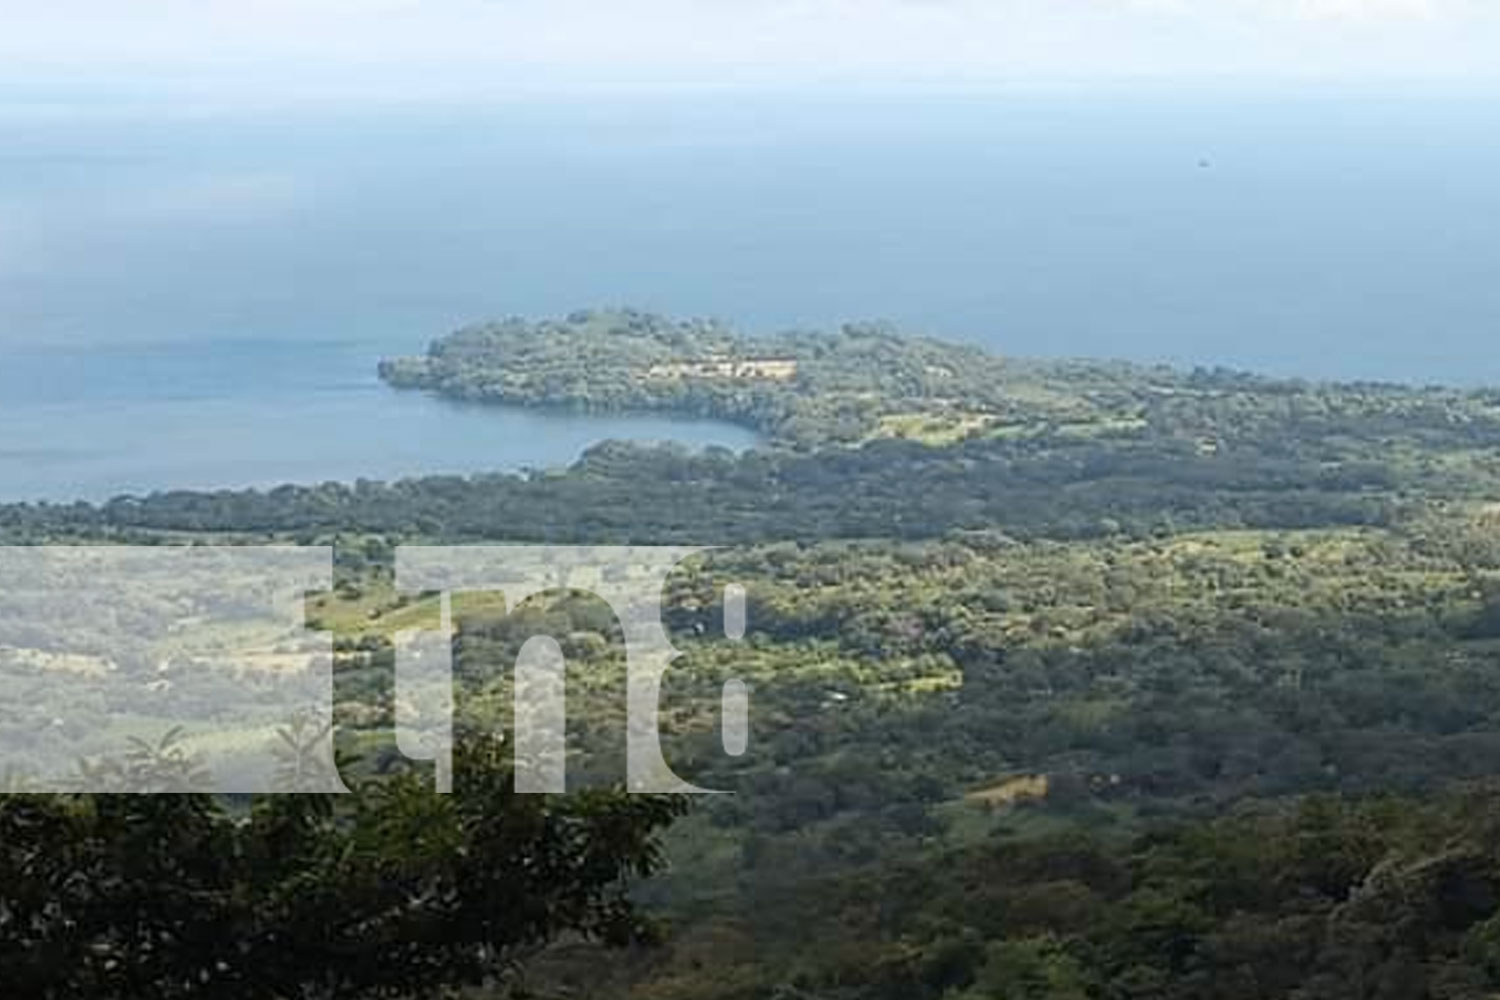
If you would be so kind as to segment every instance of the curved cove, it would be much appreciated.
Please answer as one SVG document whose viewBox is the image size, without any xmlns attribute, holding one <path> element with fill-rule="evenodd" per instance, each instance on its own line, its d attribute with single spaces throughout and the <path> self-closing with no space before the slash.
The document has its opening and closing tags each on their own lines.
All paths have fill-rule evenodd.
<svg viewBox="0 0 1500 1000">
<path fill-rule="evenodd" d="M 215 489 L 501 471 L 567 466 L 593 444 L 610 439 L 745 449 L 759 440 L 753 431 L 727 423 L 659 415 L 603 415 L 542 412 L 454 402 L 386 387 L 374 376 L 376 349 L 370 344 L 221 343 L 11 353 L 0 370 L 0 499 L 69 501 L 175 489 Z"/>
</svg>

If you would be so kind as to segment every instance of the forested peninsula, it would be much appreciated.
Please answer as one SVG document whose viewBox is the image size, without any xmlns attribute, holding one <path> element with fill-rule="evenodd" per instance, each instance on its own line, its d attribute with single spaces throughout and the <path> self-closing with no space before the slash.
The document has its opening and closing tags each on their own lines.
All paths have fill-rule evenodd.
<svg viewBox="0 0 1500 1000">
<path fill-rule="evenodd" d="M 1112 362 L 1018 360 L 869 325 L 751 339 L 707 321 L 674 321 L 631 311 L 577 313 L 565 320 L 534 323 L 516 320 L 470 327 L 435 342 L 426 356 L 382 361 L 380 373 L 393 386 L 506 405 L 619 411 L 654 410 L 737 421 L 764 433 L 767 446 L 744 453 L 602 442 L 568 470 L 285 486 L 269 490 L 172 491 L 99 503 L 0 505 L 0 528 L 10 539 L 42 539 L 51 533 L 168 529 L 295 532 L 373 530 L 473 538 L 712 543 L 881 536 L 924 538 L 955 531 L 998 530 L 1020 537 L 1083 538 L 1207 528 L 1299 528 L 1323 525 L 1389 525 L 1441 502 L 1482 501 L 1500 486 L 1491 451 L 1500 441 L 1500 392 L 1368 383 L 1335 384 L 1270 378 L 1221 369 L 1185 371 Z"/>
</svg>

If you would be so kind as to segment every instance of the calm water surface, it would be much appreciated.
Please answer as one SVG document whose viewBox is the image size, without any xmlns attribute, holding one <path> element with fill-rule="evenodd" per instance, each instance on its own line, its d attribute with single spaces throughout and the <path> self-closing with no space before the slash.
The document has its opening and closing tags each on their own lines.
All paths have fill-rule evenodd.
<svg viewBox="0 0 1500 1000">
<path fill-rule="evenodd" d="M 583 305 L 630 304 L 681 314 L 714 314 L 756 330 L 876 318 L 1017 354 L 1097 355 L 1237 366 L 1314 376 L 1500 382 L 1500 133 L 1493 104 L 1436 98 L 1052 96 L 840 101 L 818 99 L 577 101 L 503 108 L 180 114 L 147 105 L 0 103 L 0 497 L 96 498 L 122 492 L 566 464 L 591 442 L 613 436 L 747 446 L 750 434 L 724 425 L 654 419 L 592 419 L 473 409 L 385 389 L 372 376 L 380 355 L 414 352 L 456 324 L 501 314 L 554 315 Z"/>
</svg>

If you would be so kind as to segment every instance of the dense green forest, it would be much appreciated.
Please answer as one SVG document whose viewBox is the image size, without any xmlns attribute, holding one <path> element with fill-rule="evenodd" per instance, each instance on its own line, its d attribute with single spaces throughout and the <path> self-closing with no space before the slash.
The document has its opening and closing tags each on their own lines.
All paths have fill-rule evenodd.
<svg viewBox="0 0 1500 1000">
<path fill-rule="evenodd" d="M 665 833 L 666 869 L 635 885 L 630 901 L 660 929 L 653 942 L 600 953 L 586 920 L 547 927 L 550 946 L 529 951 L 525 987 L 547 995 L 661 998 L 1371 998 L 1500 996 L 1500 419 L 1500 393 L 1439 388 L 1276 380 L 1234 372 L 1004 358 L 870 326 L 753 338 L 714 324 L 603 310 L 538 324 L 515 320 L 464 329 L 381 371 L 395 387 L 515 406 L 685 411 L 755 427 L 765 444 L 744 453 L 601 443 L 568 470 L 119 498 L 103 504 L 0 506 L 5 542 L 289 540 L 336 545 L 339 587 L 308 600 L 311 623 L 335 634 L 338 738 L 355 772 L 381 783 L 408 773 L 391 741 L 393 633 L 437 622 L 433 599 L 393 591 L 392 552 L 400 543 L 476 540 L 717 545 L 670 579 L 663 608 L 679 657 L 664 682 L 667 757 L 684 778 L 737 793 L 699 801 Z M 511 610 L 484 602 L 458 607 L 459 716 L 466 730 L 491 733 L 509 725 L 509 665 L 532 634 L 558 636 L 568 660 L 571 783 L 601 791 L 619 784 L 624 706 L 620 626 L 598 599 L 560 592 Z M 718 747 L 717 695 L 730 676 L 753 687 L 750 752 L 731 759 Z M 25 861 L 24 840 L 74 817 L 17 813 L 19 798 L 1 812 L 12 867 Z M 750 634 L 740 643 L 722 637 L 722 588 L 732 582 L 748 590 Z M 657 868 L 645 841 L 631 838 L 599 884 Z M 0 939 L 13 942 L 17 905 L 0 886 Z M 666 811 L 637 817 L 643 838 L 673 817 Z"/>
</svg>

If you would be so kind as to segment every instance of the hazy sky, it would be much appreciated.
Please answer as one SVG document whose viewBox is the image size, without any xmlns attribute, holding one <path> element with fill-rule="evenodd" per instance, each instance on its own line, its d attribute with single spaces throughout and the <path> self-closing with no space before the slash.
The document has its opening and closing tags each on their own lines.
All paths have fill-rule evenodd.
<svg viewBox="0 0 1500 1000">
<path fill-rule="evenodd" d="M 1367 81 L 1427 79 L 1458 86 L 1490 86 L 1500 79 L 1500 3 L 1495 0 L 46 0 L 0 0 L 0 81 L 173 87 L 266 96 L 306 93 L 407 95 L 516 92 L 607 85 L 669 86 L 915 83 L 956 86 L 1133 78 L 1254 81 L 1313 80 Z"/>
</svg>

